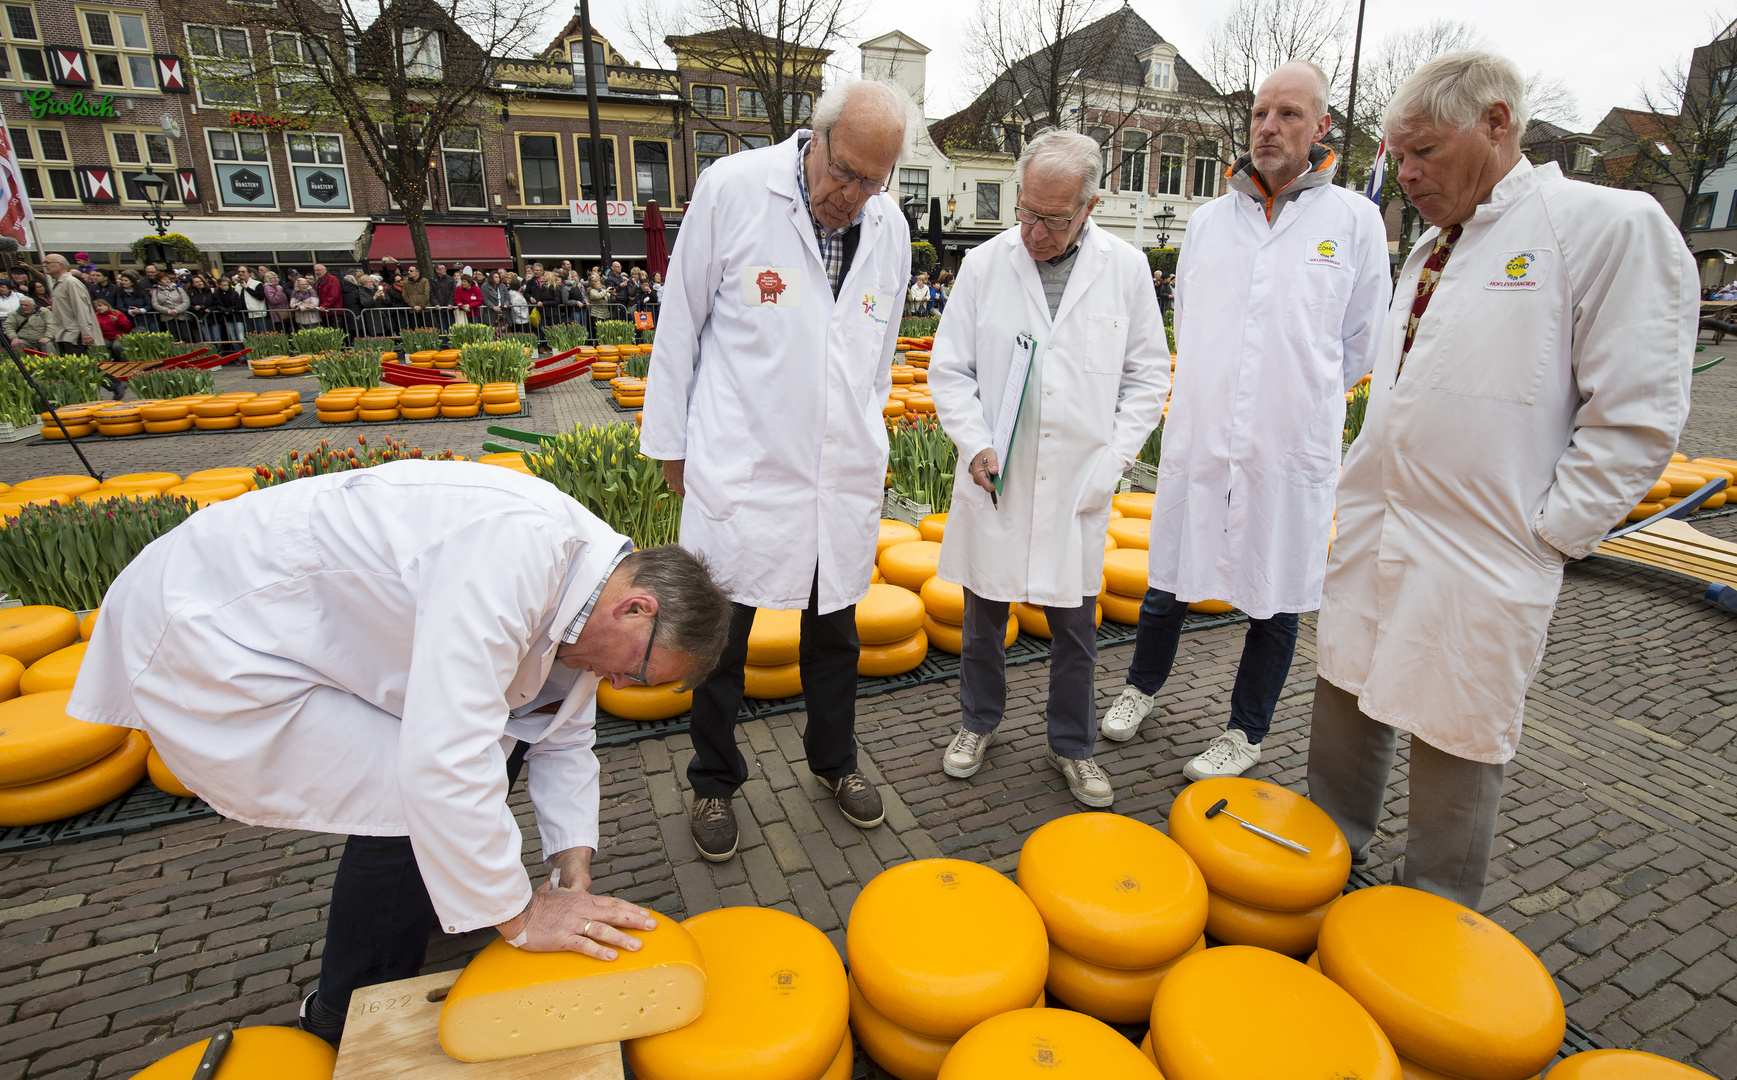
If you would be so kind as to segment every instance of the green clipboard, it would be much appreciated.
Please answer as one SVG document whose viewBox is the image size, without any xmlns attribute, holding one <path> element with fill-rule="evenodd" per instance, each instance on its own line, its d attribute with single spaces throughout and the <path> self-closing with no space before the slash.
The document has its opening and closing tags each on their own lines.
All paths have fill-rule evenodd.
<svg viewBox="0 0 1737 1080">
<path fill-rule="evenodd" d="M 1018 424 L 1029 385 L 1032 370 L 1037 366 L 1040 347 L 1034 335 L 1028 332 L 1021 332 L 1014 337 L 1015 364 L 1021 363 L 1019 356 L 1023 353 L 1024 373 L 1020 380 L 1018 399 L 1011 399 L 1005 390 L 995 433 L 998 437 L 1004 426 L 1007 433 L 1005 444 L 997 437 L 992 440 L 992 448 L 997 456 L 998 471 L 993 481 L 997 496 L 1003 493 L 1012 446 L 1017 434 Z"/>
</svg>

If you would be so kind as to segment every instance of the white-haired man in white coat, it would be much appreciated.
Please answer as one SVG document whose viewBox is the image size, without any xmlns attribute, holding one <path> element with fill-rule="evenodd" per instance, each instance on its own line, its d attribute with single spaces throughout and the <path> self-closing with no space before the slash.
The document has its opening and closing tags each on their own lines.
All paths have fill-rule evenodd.
<svg viewBox="0 0 1737 1080">
<path fill-rule="evenodd" d="M 1016 225 L 967 255 L 936 336 L 928 380 L 939 419 L 959 450 L 959 466 L 939 563 L 939 577 L 964 586 L 965 617 L 960 685 L 962 725 L 943 756 L 943 771 L 961 779 L 976 774 L 1006 705 L 1004 636 L 1010 601 L 1043 606 L 1053 638 L 1047 707 L 1048 758 L 1078 801 L 1097 808 L 1112 805 L 1114 789 L 1094 760 L 1096 596 L 1102 579 L 1104 538 L 1115 485 L 1159 420 L 1169 381 L 1166 337 L 1145 257 L 1092 222 L 1101 167 L 1098 143 L 1088 136 L 1051 130 L 1034 137 L 1016 164 Z"/>
<path fill-rule="evenodd" d="M 1686 416 L 1698 317 L 1697 272 L 1679 234 L 1651 196 L 1566 180 L 1555 163 L 1534 167 L 1520 152 L 1526 119 L 1524 79 L 1512 61 L 1486 53 L 1461 51 L 1426 63 L 1394 94 L 1382 121 L 1402 187 L 1432 229 L 1421 236 L 1402 272 L 1379 345 L 1367 418 L 1339 481 L 1338 524 L 1318 626 L 1319 668 L 1308 762 L 1309 796 L 1340 824 L 1357 859 L 1365 858 L 1383 812 L 1399 730 L 1411 732 L 1408 831 L 1403 867 L 1394 880 L 1477 908 L 1483 891 L 1507 762 L 1517 750 L 1527 689 L 1541 661 L 1566 559 L 1585 557 L 1643 496 L 1670 458 Z"/>
<path fill-rule="evenodd" d="M 1315 65 L 1301 62 L 1280 66 L 1258 88 L 1251 111 L 1250 152 L 1232 166 L 1229 192 L 1193 214 L 1178 268 L 1175 328 L 1179 355 L 1151 520 L 1148 590 L 1142 603 L 1127 685 L 1100 725 L 1106 739 L 1132 740 L 1171 673 L 1189 601 L 1222 600 L 1250 616 L 1224 730 L 1183 768 L 1188 780 L 1239 775 L 1257 762 L 1294 655 L 1299 613 L 1319 606 L 1330 535 L 1347 391 L 1368 372 L 1391 291 L 1385 227 L 1371 200 L 1331 182 L 1339 162 L 1323 141 L 1330 126 L 1327 80 Z"/>
</svg>

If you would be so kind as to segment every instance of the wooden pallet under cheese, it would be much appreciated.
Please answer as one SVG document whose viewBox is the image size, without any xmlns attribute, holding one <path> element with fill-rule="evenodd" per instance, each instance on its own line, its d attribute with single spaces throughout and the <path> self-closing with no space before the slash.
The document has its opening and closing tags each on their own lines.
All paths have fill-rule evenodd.
<svg viewBox="0 0 1737 1080">
<path fill-rule="evenodd" d="M 1600 544 L 1595 554 L 1620 560 L 1648 565 L 1708 582 L 1737 586 L 1737 544 L 1711 537 L 1681 520 L 1661 519 L 1640 530 Z"/>
</svg>

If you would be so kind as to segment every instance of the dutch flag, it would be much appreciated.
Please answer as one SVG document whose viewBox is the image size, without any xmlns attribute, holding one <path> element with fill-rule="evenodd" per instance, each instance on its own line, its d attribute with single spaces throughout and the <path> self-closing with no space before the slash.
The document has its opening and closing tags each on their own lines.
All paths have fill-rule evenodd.
<svg viewBox="0 0 1737 1080">
<path fill-rule="evenodd" d="M 1379 207 L 1381 203 L 1381 190 L 1385 179 L 1386 157 L 1385 137 L 1378 144 L 1369 180 L 1364 192 L 1366 196 Z"/>
</svg>

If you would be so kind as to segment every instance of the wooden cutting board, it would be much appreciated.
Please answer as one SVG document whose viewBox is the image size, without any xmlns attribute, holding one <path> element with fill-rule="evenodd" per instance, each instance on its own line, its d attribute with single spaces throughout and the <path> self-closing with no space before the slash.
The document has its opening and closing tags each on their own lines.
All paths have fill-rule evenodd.
<svg viewBox="0 0 1737 1080">
<path fill-rule="evenodd" d="M 624 1080 L 620 1042 L 487 1062 L 467 1063 L 454 1060 L 441 1049 L 438 1039 L 438 1022 L 446 994 L 460 973 L 456 970 L 359 989 L 353 993 L 333 1080 L 402 1080 L 405 1076 L 423 1080 Z"/>
</svg>

